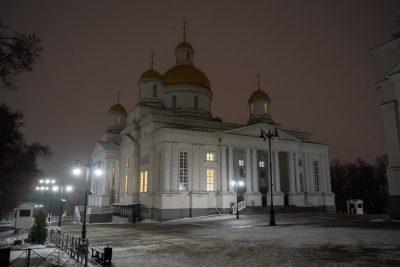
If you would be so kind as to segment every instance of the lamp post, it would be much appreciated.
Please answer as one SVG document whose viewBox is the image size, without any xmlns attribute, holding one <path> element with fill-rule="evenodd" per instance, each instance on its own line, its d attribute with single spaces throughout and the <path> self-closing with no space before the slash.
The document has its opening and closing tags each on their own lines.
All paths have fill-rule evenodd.
<svg viewBox="0 0 400 267">
<path fill-rule="evenodd" d="M 93 163 L 93 159 L 89 159 L 89 160 L 85 166 L 82 162 L 78 160 L 77 159 L 75 168 L 73 170 L 73 174 L 76 176 L 80 176 L 82 173 L 82 169 L 84 169 L 86 173 L 85 188 L 85 194 L 84 211 L 82 229 L 82 234 L 81 236 L 84 241 L 86 238 L 86 218 L 88 199 L 91 183 L 93 169 L 94 169 L 94 173 L 97 177 L 102 175 L 101 165 L 101 161 L 97 161 Z"/>
<path fill-rule="evenodd" d="M 270 213 L 270 221 L 269 225 L 271 226 L 275 226 L 276 225 L 275 218 L 275 213 L 273 201 L 273 188 L 272 169 L 272 158 L 271 139 L 274 138 L 279 137 L 277 128 L 274 128 L 272 132 L 269 128 L 267 132 L 262 129 L 260 129 L 260 138 L 264 140 L 268 139 L 269 153 L 269 161 L 270 181 L 270 194 L 271 198 Z"/>
<path fill-rule="evenodd" d="M 242 187 L 244 184 L 244 182 L 239 180 L 236 177 L 235 180 L 231 182 L 231 185 L 235 186 L 234 187 L 235 192 L 236 190 L 236 209 L 237 207 L 236 214 L 236 219 L 239 219 L 239 192 L 238 187 Z"/>
<path fill-rule="evenodd" d="M 59 200 L 60 200 L 59 214 L 58 227 L 58 231 L 61 231 L 62 218 L 64 207 L 66 201 L 67 200 L 63 198 L 64 191 L 68 192 L 72 192 L 73 188 L 72 186 L 68 185 L 61 185 L 60 188 Z"/>
<path fill-rule="evenodd" d="M 56 190 L 54 189 L 58 186 L 55 186 L 56 180 L 52 179 L 40 179 L 39 181 L 39 185 L 41 186 L 37 186 L 36 189 L 38 191 L 44 191 L 46 195 L 46 198 L 48 198 L 48 221 L 50 224 L 51 220 L 51 213 L 52 205 L 51 207 L 52 196 L 51 191 L 49 195 L 47 191 L 51 190 L 55 192 L 57 189 Z M 53 185 L 51 188 L 49 187 L 52 185 Z"/>
</svg>

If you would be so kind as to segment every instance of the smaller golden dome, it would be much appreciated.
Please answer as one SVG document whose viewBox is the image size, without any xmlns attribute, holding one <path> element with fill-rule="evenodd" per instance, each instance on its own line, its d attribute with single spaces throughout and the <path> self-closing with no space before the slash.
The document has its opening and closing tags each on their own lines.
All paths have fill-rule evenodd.
<svg viewBox="0 0 400 267">
<path fill-rule="evenodd" d="M 113 105 L 109 110 L 109 112 L 115 112 L 122 113 L 126 114 L 127 113 L 125 109 L 120 103 L 117 103 Z"/>
<path fill-rule="evenodd" d="M 183 41 L 181 42 L 177 45 L 176 49 L 181 48 L 186 48 L 194 50 L 190 43 L 186 42 L 187 41 Z"/>
<path fill-rule="evenodd" d="M 191 65 L 176 65 L 165 72 L 164 77 L 164 85 L 181 84 L 193 84 L 205 87 L 206 88 L 211 89 L 210 83 L 206 75 L 202 71 L 195 67 Z"/>
<path fill-rule="evenodd" d="M 250 102 L 250 100 L 259 99 L 263 99 L 270 100 L 270 99 L 267 93 L 261 90 L 262 89 L 257 89 L 257 90 L 253 92 L 249 100 Z"/>
<path fill-rule="evenodd" d="M 157 79 L 161 80 L 163 79 L 161 74 L 155 70 L 154 69 L 150 69 L 146 71 L 145 71 L 140 78 L 141 79 Z"/>
</svg>

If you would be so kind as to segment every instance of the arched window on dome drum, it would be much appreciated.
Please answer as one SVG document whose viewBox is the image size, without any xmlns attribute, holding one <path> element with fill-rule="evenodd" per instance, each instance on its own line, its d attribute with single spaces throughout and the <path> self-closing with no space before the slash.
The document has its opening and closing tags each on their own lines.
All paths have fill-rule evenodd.
<svg viewBox="0 0 400 267">
<path fill-rule="evenodd" d="M 176 109 L 176 95 L 173 95 L 172 98 L 172 109 Z"/>
<path fill-rule="evenodd" d="M 156 97 L 158 96 L 158 93 L 157 90 L 158 92 L 157 88 L 158 90 L 157 85 L 154 84 L 153 87 L 153 95 L 151 96 Z"/>
<path fill-rule="evenodd" d="M 264 103 L 264 113 L 267 114 L 268 112 L 268 108 L 267 103 Z"/>
<path fill-rule="evenodd" d="M 121 127 L 122 125 L 122 121 L 121 117 L 117 117 L 117 127 Z"/>
<path fill-rule="evenodd" d="M 252 103 L 250 106 L 250 114 L 253 115 L 254 115 L 254 106 Z"/>
<path fill-rule="evenodd" d="M 198 110 L 198 96 L 194 96 L 194 109 L 197 110 Z"/>
<path fill-rule="evenodd" d="M 190 54 L 188 51 L 186 54 L 186 60 L 189 61 L 190 59 Z"/>
</svg>

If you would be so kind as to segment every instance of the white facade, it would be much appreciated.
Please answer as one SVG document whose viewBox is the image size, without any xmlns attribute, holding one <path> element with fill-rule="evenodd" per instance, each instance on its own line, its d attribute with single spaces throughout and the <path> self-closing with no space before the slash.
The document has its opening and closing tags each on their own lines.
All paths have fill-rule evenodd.
<svg viewBox="0 0 400 267">
<path fill-rule="evenodd" d="M 93 178 L 92 183 L 93 194 L 90 198 L 89 204 L 93 213 L 110 210 L 112 206 L 115 210 L 140 204 L 141 216 L 159 220 L 163 220 L 208 214 L 231 211 L 232 204 L 237 198 L 230 181 L 237 179 L 245 181 L 245 187 L 241 190 L 248 209 L 256 211 L 269 204 L 271 188 L 269 184 L 269 160 L 267 144 L 259 138 L 260 129 L 268 130 L 277 127 L 279 131 L 279 139 L 273 141 L 272 151 L 273 189 L 274 203 L 278 210 L 322 209 L 329 211 L 335 211 L 334 195 L 331 190 L 328 145 L 312 142 L 308 133 L 287 130 L 272 120 L 270 106 L 271 101 L 265 93 L 259 89 L 249 99 L 249 123 L 245 125 L 226 123 L 217 118 L 213 118 L 211 112 L 212 91 L 207 78 L 200 70 L 194 67 L 193 59 L 194 49 L 184 40 L 176 49 L 176 65 L 170 69 L 162 76 L 152 69 L 144 73 L 139 81 L 140 98 L 134 109 L 126 114 L 123 108 L 113 106 L 109 113 L 110 126 L 103 138 L 98 141 L 92 155 L 94 161 L 100 160 L 107 173 L 103 178 Z M 114 127 L 116 119 L 123 124 L 119 128 Z"/>
<path fill-rule="evenodd" d="M 389 213 L 392 218 L 400 218 L 400 123 L 399 119 L 400 83 L 400 34 L 396 34 L 393 39 L 372 49 L 372 53 L 377 56 L 380 62 L 382 72 L 380 81 L 376 82 L 376 87 L 383 117 L 386 147 L 389 162 L 387 170 L 387 175 L 389 195 Z"/>
</svg>

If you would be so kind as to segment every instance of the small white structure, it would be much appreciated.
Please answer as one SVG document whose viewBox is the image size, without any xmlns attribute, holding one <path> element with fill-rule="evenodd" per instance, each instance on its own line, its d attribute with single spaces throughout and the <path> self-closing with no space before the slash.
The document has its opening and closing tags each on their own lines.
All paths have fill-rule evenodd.
<svg viewBox="0 0 400 267">
<path fill-rule="evenodd" d="M 13 226 L 17 229 L 29 228 L 32 225 L 33 221 L 33 211 L 35 207 L 35 203 L 28 202 L 24 202 L 19 205 L 15 210 L 15 212 L 13 220 Z"/>
<path fill-rule="evenodd" d="M 364 214 L 363 209 L 363 200 L 359 199 L 350 199 L 346 201 L 347 209 L 348 214 L 357 214 L 362 215 Z"/>
</svg>

